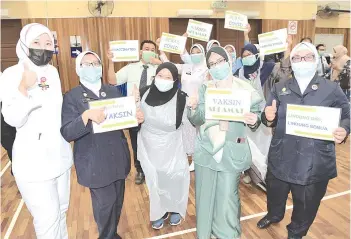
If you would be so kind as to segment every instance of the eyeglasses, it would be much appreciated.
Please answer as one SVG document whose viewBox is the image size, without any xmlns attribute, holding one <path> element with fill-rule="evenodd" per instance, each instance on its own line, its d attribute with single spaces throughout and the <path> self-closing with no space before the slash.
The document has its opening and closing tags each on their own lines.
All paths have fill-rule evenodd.
<svg viewBox="0 0 351 239">
<path fill-rule="evenodd" d="M 94 66 L 92 67 L 97 67 L 101 66 L 101 63 L 99 62 L 84 62 L 83 64 L 82 62 L 80 66 L 83 67 L 89 67 Z"/>
<path fill-rule="evenodd" d="M 218 65 L 219 65 L 223 64 L 226 60 L 223 58 L 220 59 L 215 62 L 213 62 L 209 63 L 209 67 L 210 69 L 216 67 Z"/>
<path fill-rule="evenodd" d="M 302 57 L 298 55 L 297 55 L 293 57 L 292 56 L 292 61 L 293 63 L 297 63 L 302 61 L 303 58 L 305 62 L 310 62 L 314 61 L 315 57 L 314 55 L 309 55 L 311 54 L 307 55 L 303 57 Z"/>
</svg>

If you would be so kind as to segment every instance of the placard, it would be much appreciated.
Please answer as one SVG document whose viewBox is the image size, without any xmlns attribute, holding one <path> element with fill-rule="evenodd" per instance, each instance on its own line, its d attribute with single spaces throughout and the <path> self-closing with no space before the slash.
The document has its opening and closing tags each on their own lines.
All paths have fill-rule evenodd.
<svg viewBox="0 0 351 239">
<path fill-rule="evenodd" d="M 105 108 L 106 120 L 100 124 L 93 122 L 93 129 L 94 133 L 102 133 L 117 130 L 129 128 L 138 126 L 136 115 L 136 107 L 134 95 L 129 97 L 123 97 L 111 99 L 95 101 L 89 102 L 90 109 L 94 109 Z"/>
<path fill-rule="evenodd" d="M 124 62 L 135 61 L 139 61 L 139 41 L 137 40 L 122 40 L 120 41 L 111 41 L 109 42 L 110 50 L 113 54 L 113 58 L 112 61 L 115 62 Z"/>
<path fill-rule="evenodd" d="M 205 95 L 205 107 L 206 105 L 205 114 L 205 118 L 211 120 L 216 120 L 237 121 L 244 122 L 244 114 L 250 112 L 251 100 L 251 93 L 246 90 L 237 90 L 225 89 L 207 88 Z"/>
<path fill-rule="evenodd" d="M 261 34 L 258 35 L 259 44 L 260 48 L 260 54 L 261 52 L 265 55 L 267 55 L 286 51 L 287 47 L 287 30 L 286 28 L 278 30 Z"/>
<path fill-rule="evenodd" d="M 188 37 L 191 38 L 199 40 L 208 42 L 210 38 L 213 26 L 214 25 L 198 21 L 191 19 L 189 19 L 187 30 Z"/>
<path fill-rule="evenodd" d="M 293 135 L 310 138 L 332 141 L 334 141 L 333 132 L 335 129 L 339 127 L 340 118 L 341 110 L 340 108 L 320 107 L 316 106 L 305 106 L 289 104 L 287 105 L 286 124 L 286 134 Z"/>
<path fill-rule="evenodd" d="M 289 21 L 288 24 L 288 34 L 292 35 L 296 35 L 297 33 L 298 21 Z"/>
<path fill-rule="evenodd" d="M 187 38 L 183 36 L 180 36 L 167 33 L 162 33 L 161 39 L 159 47 L 160 52 L 161 51 L 168 52 L 178 54 L 182 54 L 184 51 Z"/>
<path fill-rule="evenodd" d="M 245 15 L 230 11 L 226 11 L 225 14 L 225 23 L 224 28 L 235 30 L 244 31 L 248 31 L 247 27 L 248 25 L 248 17 Z"/>
</svg>

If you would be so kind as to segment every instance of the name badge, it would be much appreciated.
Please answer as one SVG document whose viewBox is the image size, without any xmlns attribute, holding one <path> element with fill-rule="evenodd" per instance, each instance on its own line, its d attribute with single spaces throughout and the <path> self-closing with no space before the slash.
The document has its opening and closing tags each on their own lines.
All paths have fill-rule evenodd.
<svg viewBox="0 0 351 239">
<path fill-rule="evenodd" d="M 279 94 L 280 96 L 284 95 L 288 95 L 291 94 L 291 91 L 285 88 L 283 88 Z"/>
</svg>

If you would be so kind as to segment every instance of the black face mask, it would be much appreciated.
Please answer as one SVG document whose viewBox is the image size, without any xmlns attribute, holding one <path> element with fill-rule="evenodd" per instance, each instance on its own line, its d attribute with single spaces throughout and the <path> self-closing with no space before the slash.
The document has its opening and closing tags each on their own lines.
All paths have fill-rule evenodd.
<svg viewBox="0 0 351 239">
<path fill-rule="evenodd" d="M 35 65 L 39 66 L 43 66 L 48 64 L 51 60 L 53 55 L 53 51 L 48 50 L 38 49 L 29 48 L 29 58 Z"/>
</svg>

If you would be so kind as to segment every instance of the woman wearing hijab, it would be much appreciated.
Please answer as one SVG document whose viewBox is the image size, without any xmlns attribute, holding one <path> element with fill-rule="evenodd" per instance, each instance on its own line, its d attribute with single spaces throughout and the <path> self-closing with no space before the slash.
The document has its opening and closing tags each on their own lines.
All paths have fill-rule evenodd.
<svg viewBox="0 0 351 239">
<path fill-rule="evenodd" d="M 219 47 L 220 45 L 219 41 L 215 40 L 211 40 L 207 43 L 206 48 L 206 52 L 207 52 L 213 47 Z"/>
<path fill-rule="evenodd" d="M 68 237 L 66 222 L 66 213 L 69 204 L 70 186 L 70 169 L 72 165 L 72 152 L 69 144 L 63 138 L 60 133 L 62 96 L 60 79 L 56 68 L 49 64 L 52 58 L 54 47 L 54 40 L 51 32 L 46 26 L 36 23 L 26 25 L 21 31 L 20 38 L 16 47 L 16 53 L 19 59 L 18 64 L 6 69 L 2 76 L 2 80 L 6 81 L 6 93 L 3 97 L 2 113 L 6 122 L 17 129 L 15 141 L 13 147 L 13 173 L 19 190 L 24 201 L 32 216 L 37 238 L 63 239 Z"/>
<path fill-rule="evenodd" d="M 117 228 L 123 204 L 125 188 L 125 180 L 130 171 L 130 156 L 127 141 L 122 130 L 113 131 L 102 133 L 94 134 L 92 124 L 94 122 L 98 124 L 102 123 L 105 119 L 104 109 L 89 109 L 89 102 L 106 99 L 117 98 L 122 96 L 119 90 L 112 86 L 101 84 L 102 72 L 102 68 L 101 61 L 98 55 L 91 51 L 85 51 L 76 57 L 76 71 L 80 81 L 80 85 L 65 94 L 62 110 L 62 126 L 61 131 L 64 138 L 69 142 L 74 142 L 74 160 L 78 179 L 78 183 L 90 189 L 94 218 L 97 224 L 100 238 L 112 239 L 121 238 L 117 233 Z M 137 113 L 138 121 L 142 121 L 142 114 Z"/>
<path fill-rule="evenodd" d="M 266 107 L 262 116 L 262 123 L 270 127 L 276 127 L 271 144 L 268 158 L 267 189 L 267 202 L 268 214 L 257 223 L 258 228 L 264 228 L 283 219 L 288 195 L 291 190 L 293 201 L 293 209 L 291 222 L 287 227 L 289 239 L 299 239 L 306 235 L 316 216 L 321 200 L 325 194 L 329 180 L 337 176 L 336 166 L 335 143 L 343 143 L 350 132 L 350 108 L 346 97 L 336 83 L 327 80 L 317 75 L 318 52 L 312 44 L 303 42 L 296 45 L 291 53 L 290 59 L 292 63 L 293 77 L 287 81 L 280 82 L 274 86 Z M 287 104 L 307 105 L 337 108 L 341 108 L 340 127 L 334 130 L 335 142 L 291 135 L 286 134 L 286 124 Z"/>
<path fill-rule="evenodd" d="M 351 57 L 347 56 L 348 51 L 347 48 L 341 45 L 339 45 L 333 48 L 334 53 L 332 61 L 333 67 L 331 75 L 331 80 L 339 83 L 341 88 L 347 97 L 350 98 L 350 58 Z"/>
<path fill-rule="evenodd" d="M 187 64 L 175 64 L 181 77 L 181 90 L 189 96 L 197 93 L 199 88 L 203 83 L 206 79 L 208 72 L 205 59 L 205 52 L 203 46 L 199 44 L 194 44 L 190 49 L 190 55 L 188 55 L 191 60 L 187 61 L 191 63 Z M 187 155 L 192 158 L 194 153 L 195 141 L 197 130 L 189 121 L 184 113 L 184 124 L 182 128 L 184 148 Z M 160 57 L 163 62 L 168 62 L 167 57 L 162 51 Z M 190 171 L 194 171 L 194 163 L 193 160 L 189 168 Z"/>
<path fill-rule="evenodd" d="M 178 89 L 179 80 L 177 67 L 173 64 L 168 62 L 162 64 L 157 68 L 155 79 L 151 86 L 142 89 L 140 93 L 141 97 L 140 105 L 145 118 L 138 135 L 138 152 L 140 162 L 145 173 L 146 183 L 148 187 L 150 200 L 150 219 L 152 223 L 152 228 L 157 229 L 161 229 L 170 212 L 170 225 L 176 226 L 181 223 L 181 218 L 185 218 L 188 199 L 190 176 L 182 136 L 182 127 L 183 114 L 186 102 L 186 94 Z"/>
<path fill-rule="evenodd" d="M 197 139 L 194 156 L 195 166 L 197 237 L 201 239 L 208 239 L 211 235 L 216 238 L 227 239 L 240 238 L 241 233 L 240 220 L 240 202 L 238 188 L 239 180 L 241 172 L 249 168 L 251 163 L 251 158 L 250 149 L 246 137 L 246 130 L 255 131 L 261 123 L 259 117 L 260 113 L 259 106 L 262 99 L 256 90 L 249 84 L 239 79 L 232 76 L 231 69 L 230 57 L 222 47 L 212 47 L 206 55 L 206 62 L 213 80 L 206 82 L 200 87 L 198 95 L 190 98 L 188 106 L 188 117 L 191 123 L 201 128 Z M 218 88 L 238 90 L 248 90 L 251 94 L 251 106 L 250 113 L 245 114 L 245 123 L 241 122 L 210 120 L 205 120 L 205 96 L 207 88 Z"/>
</svg>

